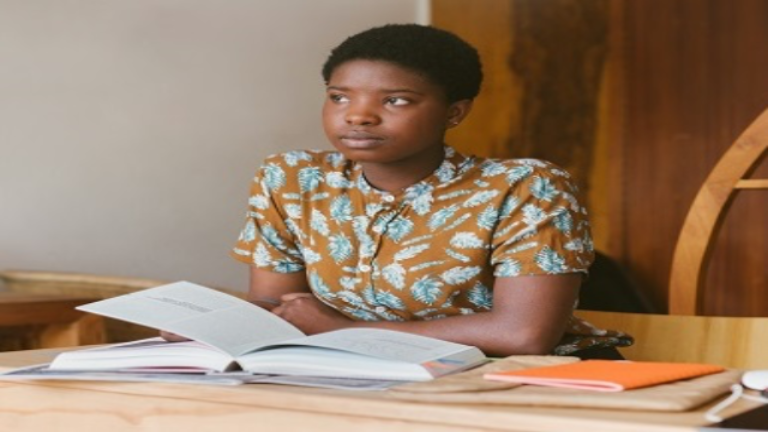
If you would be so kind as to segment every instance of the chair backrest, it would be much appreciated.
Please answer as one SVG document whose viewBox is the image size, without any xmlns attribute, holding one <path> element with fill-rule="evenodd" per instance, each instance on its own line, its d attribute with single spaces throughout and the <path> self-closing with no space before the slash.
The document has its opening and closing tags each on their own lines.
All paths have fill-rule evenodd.
<svg viewBox="0 0 768 432">
<path fill-rule="evenodd" d="M 633 336 L 636 341 L 635 345 L 620 350 L 628 360 L 643 361 L 692 362 L 715 364 L 738 369 L 768 369 L 768 343 L 764 343 L 768 330 L 768 318 L 718 317 L 648 314 L 590 311 L 578 310 L 576 315 L 601 328 L 619 329 Z"/>
<path fill-rule="evenodd" d="M 698 315 L 701 310 L 701 303 L 710 256 L 716 239 L 731 203 L 738 192 L 743 190 L 768 189 L 768 179 L 752 179 L 748 178 L 768 153 L 768 110 L 766 110 L 748 127 L 724 154 L 709 175 L 698 192 L 683 224 L 674 253 L 669 286 L 669 313 L 677 315 Z"/>
<path fill-rule="evenodd" d="M 696 316 L 701 310 L 701 300 L 710 257 L 717 235 L 732 201 L 740 190 L 768 189 L 768 180 L 748 178 L 768 153 L 768 109 L 750 125 L 724 154 L 709 175 L 698 192 L 682 227 L 673 257 L 669 290 L 669 315 L 576 310 L 576 315 L 601 328 L 617 329 L 632 335 L 636 341 L 635 345 L 621 350 L 623 355 L 630 360 L 647 361 L 698 362 L 715 364 L 742 369 L 768 369 L 768 344 L 764 341 L 768 333 L 768 317 L 724 317 Z"/>
</svg>

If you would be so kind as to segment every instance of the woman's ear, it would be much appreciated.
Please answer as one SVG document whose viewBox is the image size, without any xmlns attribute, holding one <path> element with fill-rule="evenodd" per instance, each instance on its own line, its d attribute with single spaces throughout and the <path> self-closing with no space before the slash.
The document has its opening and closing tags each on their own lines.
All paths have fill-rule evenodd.
<svg viewBox="0 0 768 432">
<path fill-rule="evenodd" d="M 453 103 L 449 106 L 448 113 L 448 121 L 447 128 L 452 128 L 458 126 L 469 113 L 471 110 L 473 103 L 473 101 L 469 99 L 465 99 Z"/>
</svg>

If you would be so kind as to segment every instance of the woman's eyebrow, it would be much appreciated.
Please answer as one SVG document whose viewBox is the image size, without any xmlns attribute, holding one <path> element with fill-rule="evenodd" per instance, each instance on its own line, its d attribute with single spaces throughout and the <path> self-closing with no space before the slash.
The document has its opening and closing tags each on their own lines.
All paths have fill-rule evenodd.
<svg viewBox="0 0 768 432">
<path fill-rule="evenodd" d="M 406 88 L 396 88 L 392 89 L 382 89 L 381 91 L 384 93 L 410 93 L 420 95 L 424 94 L 423 93 L 418 91 Z"/>
<path fill-rule="evenodd" d="M 419 95 L 423 95 L 423 93 L 412 89 L 406 88 L 393 88 L 391 89 L 378 89 L 377 91 L 381 93 L 387 93 L 385 94 L 396 93 L 409 93 Z M 326 91 L 340 91 L 344 92 L 352 90 L 348 87 L 330 85 L 326 87 Z"/>
</svg>

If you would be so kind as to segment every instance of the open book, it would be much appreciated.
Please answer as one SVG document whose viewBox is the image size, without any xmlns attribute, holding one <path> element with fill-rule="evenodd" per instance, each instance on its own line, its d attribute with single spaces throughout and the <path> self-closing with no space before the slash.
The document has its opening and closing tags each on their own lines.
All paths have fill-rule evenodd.
<svg viewBox="0 0 768 432">
<path fill-rule="evenodd" d="M 167 342 L 159 338 L 60 353 L 49 366 L 51 370 L 128 371 L 219 372 L 239 370 L 254 374 L 264 374 L 411 381 L 423 381 L 476 366 L 486 361 L 484 354 L 477 348 L 427 337 L 389 330 L 351 328 L 308 336 L 281 318 L 253 304 L 222 292 L 187 282 L 177 282 L 80 306 L 79 310 L 167 331 L 189 338 L 190 342 Z"/>
</svg>

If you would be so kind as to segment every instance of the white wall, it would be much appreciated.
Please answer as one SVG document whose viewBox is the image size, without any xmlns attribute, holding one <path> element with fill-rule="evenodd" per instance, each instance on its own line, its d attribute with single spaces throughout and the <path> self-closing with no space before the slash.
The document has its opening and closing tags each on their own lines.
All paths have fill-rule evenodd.
<svg viewBox="0 0 768 432">
<path fill-rule="evenodd" d="M 0 268 L 81 272 L 174 280 L 183 279 L 244 290 L 248 269 L 227 256 L 243 221 L 249 181 L 262 157 L 289 148 L 326 148 L 318 118 L 323 95 L 320 67 L 330 49 L 350 34 L 384 23 L 424 21 L 429 9 L 425 0 L 0 0 Z"/>
</svg>

